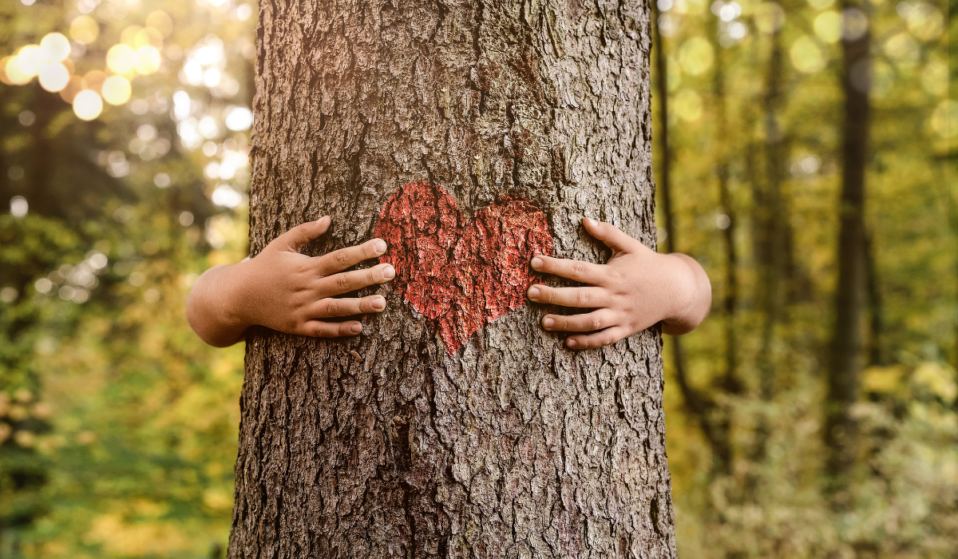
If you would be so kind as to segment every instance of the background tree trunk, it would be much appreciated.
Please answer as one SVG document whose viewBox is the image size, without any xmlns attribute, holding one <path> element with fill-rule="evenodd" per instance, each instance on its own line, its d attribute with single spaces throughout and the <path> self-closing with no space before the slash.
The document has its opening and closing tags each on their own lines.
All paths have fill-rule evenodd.
<svg viewBox="0 0 958 559">
<path fill-rule="evenodd" d="M 248 337 L 230 557 L 675 557 L 670 481 L 665 452 L 660 336 L 652 329 L 601 350 L 574 353 L 538 325 L 545 309 L 524 305 L 484 326 L 451 354 L 432 324 L 405 302 L 394 285 L 383 288 L 389 307 L 381 316 L 364 318 L 364 336 L 340 341 L 312 340 L 256 329 Z M 637 2 L 436 1 L 266 0 L 260 9 L 250 221 L 252 255 L 288 228 L 328 213 L 334 217 L 332 232 L 306 249 L 317 254 L 372 238 L 383 205 L 403 186 L 422 180 L 445 189 L 456 200 L 466 220 L 505 194 L 526 198 L 545 213 L 558 256 L 600 261 L 609 255 L 579 228 L 583 215 L 608 220 L 649 245 L 655 246 L 650 141 L 650 6 Z"/>
<path fill-rule="evenodd" d="M 843 36 L 842 47 L 844 65 L 842 82 L 845 96 L 845 118 L 843 132 L 842 190 L 839 205 L 839 234 L 836 254 L 838 273 L 835 297 L 836 316 L 831 341 L 825 420 L 825 440 L 828 450 L 827 472 L 833 477 L 831 490 L 840 490 L 847 482 L 843 478 L 854 465 L 857 452 L 857 427 L 850 408 L 858 399 L 859 378 L 862 365 L 863 333 L 862 316 L 866 295 L 866 255 L 867 242 L 864 224 L 865 182 L 869 128 L 870 33 L 866 31 L 855 37 Z M 848 18 L 866 5 L 843 1 L 844 17 Z"/>
</svg>

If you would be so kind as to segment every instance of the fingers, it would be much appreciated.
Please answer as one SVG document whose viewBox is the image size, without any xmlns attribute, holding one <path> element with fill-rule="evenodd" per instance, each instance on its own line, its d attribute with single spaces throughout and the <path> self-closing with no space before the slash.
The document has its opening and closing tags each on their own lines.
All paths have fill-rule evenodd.
<svg viewBox="0 0 958 559">
<path fill-rule="evenodd" d="M 395 269 L 390 264 L 381 264 L 371 268 L 336 274 L 323 278 L 319 283 L 319 294 L 322 298 L 341 294 L 357 290 L 372 285 L 384 283 L 392 280 L 395 276 Z"/>
<path fill-rule="evenodd" d="M 320 275 L 328 276 L 349 268 L 365 260 L 379 256 L 386 252 L 387 246 L 385 242 L 381 239 L 373 239 L 362 244 L 334 251 L 316 259 Z"/>
<path fill-rule="evenodd" d="M 602 330 L 614 325 L 614 318 L 611 312 L 607 309 L 602 309 L 594 312 L 569 316 L 555 315 L 547 315 L 542 319 L 542 324 L 545 329 L 551 331 L 590 332 Z"/>
<path fill-rule="evenodd" d="M 326 338 L 350 336 L 354 336 L 362 333 L 362 324 L 357 321 L 339 322 L 325 322 L 316 320 L 312 320 L 305 323 L 298 334 L 313 337 L 322 337 Z"/>
<path fill-rule="evenodd" d="M 606 302 L 606 291 L 597 287 L 578 287 L 556 288 L 550 287 L 540 284 L 535 284 L 528 289 L 527 294 L 531 301 L 546 304 L 553 304 L 567 307 L 584 308 L 595 308 L 605 306 Z"/>
<path fill-rule="evenodd" d="M 592 349 L 610 345 L 620 340 L 629 335 L 626 328 L 620 326 L 616 326 L 588 335 L 579 335 L 571 336 L 566 340 L 566 344 L 569 348 L 576 349 Z"/>
<path fill-rule="evenodd" d="M 574 260 L 560 259 L 542 255 L 536 255 L 531 262 L 532 268 L 539 272 L 551 274 L 584 283 L 595 284 L 601 277 L 601 266 L 595 264 Z"/>
<path fill-rule="evenodd" d="M 586 229 L 592 236 L 601 241 L 615 252 L 631 252 L 634 248 L 636 240 L 613 225 L 588 218 L 584 218 L 583 223 Z"/>
<path fill-rule="evenodd" d="M 271 244 L 276 244 L 279 249 L 295 252 L 298 252 L 307 244 L 312 240 L 323 234 L 328 230 L 331 220 L 329 216 L 325 216 L 316 221 L 304 223 L 291 229 L 274 240 Z"/>
<path fill-rule="evenodd" d="M 327 298 L 317 301 L 309 311 L 308 315 L 312 320 L 333 317 L 338 317 L 382 312 L 385 308 L 386 304 L 385 298 L 379 295 L 369 296 L 370 297 L 341 299 Z"/>
</svg>

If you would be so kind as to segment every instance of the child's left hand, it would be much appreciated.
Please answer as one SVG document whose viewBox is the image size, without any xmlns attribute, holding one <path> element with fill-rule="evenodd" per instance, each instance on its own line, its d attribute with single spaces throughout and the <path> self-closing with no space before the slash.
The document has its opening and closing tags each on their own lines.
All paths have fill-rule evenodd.
<svg viewBox="0 0 958 559">
<path fill-rule="evenodd" d="M 707 275 L 695 260 L 683 254 L 658 254 L 611 224 L 585 218 L 583 222 L 588 232 L 612 249 L 612 258 L 604 265 L 537 255 L 530 262 L 536 271 L 552 274 L 586 284 L 582 287 L 555 288 L 536 283 L 526 292 L 533 302 L 594 310 L 587 313 L 567 316 L 548 314 L 542 320 L 543 327 L 549 331 L 592 332 L 571 336 L 565 341 L 568 348 L 589 349 L 608 345 L 662 321 L 664 334 L 680 335 L 692 330 L 707 316 L 711 303 L 711 288 Z"/>
</svg>

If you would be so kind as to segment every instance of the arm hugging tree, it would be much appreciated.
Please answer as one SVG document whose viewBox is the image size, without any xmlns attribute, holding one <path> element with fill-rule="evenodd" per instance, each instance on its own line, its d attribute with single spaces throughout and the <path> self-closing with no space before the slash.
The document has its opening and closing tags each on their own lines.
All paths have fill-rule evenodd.
<svg viewBox="0 0 958 559">
<path fill-rule="evenodd" d="M 675 555 L 669 475 L 665 456 L 659 333 L 648 330 L 604 348 L 575 353 L 538 323 L 548 308 L 525 303 L 525 290 L 534 278 L 528 264 L 533 252 L 603 262 L 608 252 L 580 229 L 582 216 L 604 219 L 654 248 L 649 93 L 650 10 L 647 3 L 477 1 L 263 0 L 260 11 L 251 201 L 251 251 L 255 256 L 275 237 L 298 224 L 332 214 L 332 231 L 306 248 L 314 255 L 382 236 L 391 243 L 383 260 L 396 266 L 396 281 L 379 289 L 388 302 L 384 313 L 367 317 L 361 337 L 336 340 L 302 338 L 255 327 L 247 333 L 247 356 L 230 557 L 670 557 Z"/>
</svg>

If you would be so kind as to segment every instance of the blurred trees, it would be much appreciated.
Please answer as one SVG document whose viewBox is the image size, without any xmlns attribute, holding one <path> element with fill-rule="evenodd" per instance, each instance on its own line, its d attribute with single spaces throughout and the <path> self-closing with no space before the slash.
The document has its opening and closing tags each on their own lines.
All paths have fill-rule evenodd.
<svg viewBox="0 0 958 559">
<path fill-rule="evenodd" d="M 8 207 L 0 221 L 0 557 L 207 556 L 226 543 L 231 502 L 242 349 L 214 352 L 197 340 L 183 323 L 182 307 L 192 280 L 212 262 L 237 260 L 246 255 L 244 199 L 250 118 L 248 81 L 254 7 L 247 4 L 198 6 L 157 2 L 82 1 L 62 3 L 5 2 L 0 8 L 0 147 L 0 197 Z M 31 56 L 59 37 L 68 44 L 66 52 Z M 66 71 L 67 83 L 44 80 L 50 71 Z"/>
<path fill-rule="evenodd" d="M 958 539 L 958 416 L 956 412 L 958 249 L 958 196 L 954 179 L 958 105 L 948 95 L 958 63 L 946 40 L 955 27 L 954 10 L 942 2 L 884 0 L 845 6 L 833 0 L 657 0 L 662 66 L 652 65 L 656 86 L 654 134 L 669 126 L 667 144 L 656 143 L 656 179 L 661 190 L 659 241 L 699 258 L 712 277 L 716 308 L 699 330 L 682 339 L 682 362 L 671 359 L 675 339 L 666 339 L 667 429 L 680 554 L 700 557 L 953 556 Z M 182 303 L 193 277 L 209 265 L 245 256 L 245 204 L 254 5 L 241 1 L 20 0 L 0 3 L 0 388 L 0 557 L 207 557 L 226 541 L 230 509 L 243 349 L 209 350 L 194 338 L 182 317 Z M 847 121 L 846 99 L 859 109 L 868 101 L 869 137 L 861 160 L 863 182 L 859 309 L 849 315 L 860 331 L 860 363 L 857 393 L 840 401 L 857 434 L 844 481 L 830 493 L 825 443 L 829 370 L 838 317 L 839 277 L 845 130 L 863 130 Z M 70 53 L 63 61 L 39 60 L 51 88 L 62 64 L 70 85 L 55 93 L 7 71 L 11 58 L 53 32 L 69 39 Z M 844 44 L 856 43 L 870 55 L 870 68 L 844 63 Z"/>
</svg>

